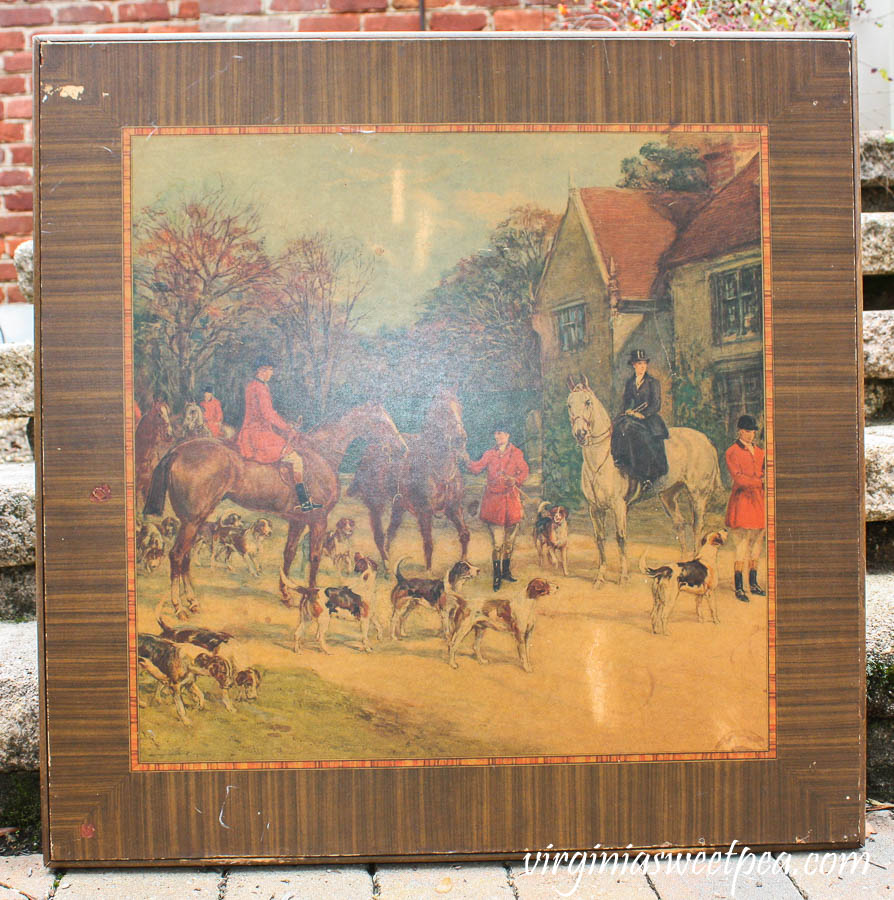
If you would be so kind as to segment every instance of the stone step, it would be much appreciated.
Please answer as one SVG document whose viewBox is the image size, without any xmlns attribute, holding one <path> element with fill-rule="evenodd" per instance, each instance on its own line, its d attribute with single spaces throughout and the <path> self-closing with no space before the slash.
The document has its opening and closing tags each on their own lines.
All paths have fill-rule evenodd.
<svg viewBox="0 0 894 900">
<path fill-rule="evenodd" d="M 894 424 L 868 426 L 864 431 L 865 442 L 866 504 L 865 515 L 867 521 L 888 521 L 894 519 Z"/>
<path fill-rule="evenodd" d="M 862 270 L 864 276 L 888 275 L 894 274 L 894 212 L 868 212 L 862 214 Z"/>
<path fill-rule="evenodd" d="M 894 133 L 883 131 L 864 132 L 860 136 L 860 152 L 861 186 L 866 187 L 889 187 L 894 184 Z"/>
<path fill-rule="evenodd" d="M 20 623 L 0 623 L 0 772 L 37 769 L 39 765 L 39 712 L 37 622 Z"/>
</svg>

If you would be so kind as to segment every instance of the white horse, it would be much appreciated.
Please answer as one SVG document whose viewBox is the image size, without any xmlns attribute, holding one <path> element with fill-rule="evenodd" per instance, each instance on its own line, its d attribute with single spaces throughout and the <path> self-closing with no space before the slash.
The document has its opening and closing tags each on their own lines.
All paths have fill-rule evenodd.
<svg viewBox="0 0 894 900">
<path fill-rule="evenodd" d="M 629 579 L 626 547 L 628 507 L 625 498 L 630 480 L 616 465 L 611 454 L 612 421 L 604 407 L 590 388 L 587 377 L 582 375 L 577 382 L 569 375 L 567 407 L 573 435 L 583 454 L 581 489 L 587 501 L 599 555 L 599 564 L 594 583 L 597 587 L 605 581 L 605 520 L 608 509 L 613 511 L 621 565 L 620 584 Z M 669 472 L 655 483 L 655 490 L 671 520 L 683 553 L 694 548 L 702 531 L 707 502 L 714 491 L 722 487 L 716 449 L 704 434 L 691 428 L 675 427 L 669 429 L 670 435 L 665 444 Z M 688 492 L 692 508 L 692 521 L 687 523 L 679 504 L 682 489 Z M 687 532 L 692 527 L 692 544 L 687 546 Z"/>
</svg>

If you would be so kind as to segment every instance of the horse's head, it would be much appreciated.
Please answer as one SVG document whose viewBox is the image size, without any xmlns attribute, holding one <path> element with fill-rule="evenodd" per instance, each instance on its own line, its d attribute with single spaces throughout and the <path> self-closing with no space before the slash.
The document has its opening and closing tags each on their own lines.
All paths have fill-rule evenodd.
<svg viewBox="0 0 894 900">
<path fill-rule="evenodd" d="M 182 419 L 181 430 L 184 436 L 190 436 L 200 434 L 204 431 L 204 415 L 200 406 L 196 403 L 190 402 L 185 405 Z"/>
<path fill-rule="evenodd" d="M 464 427 L 462 415 L 462 406 L 454 391 L 443 389 L 435 397 L 427 412 L 423 431 L 436 433 L 447 445 L 451 451 L 461 452 L 465 449 L 467 441 L 467 433 Z"/>
<path fill-rule="evenodd" d="M 569 394 L 567 400 L 568 413 L 573 436 L 580 446 L 584 446 L 610 433 L 611 421 L 605 409 L 592 390 L 585 375 L 580 375 L 577 381 L 571 376 L 568 377 Z"/>
<path fill-rule="evenodd" d="M 407 445 L 392 419 L 383 406 L 376 402 L 371 402 L 365 405 L 369 418 L 370 430 L 381 439 L 383 446 L 391 455 L 402 457 L 408 453 Z"/>
<path fill-rule="evenodd" d="M 170 408 L 166 402 L 157 403 L 155 410 L 157 418 L 155 428 L 159 439 L 165 441 L 173 441 L 174 435 Z"/>
</svg>

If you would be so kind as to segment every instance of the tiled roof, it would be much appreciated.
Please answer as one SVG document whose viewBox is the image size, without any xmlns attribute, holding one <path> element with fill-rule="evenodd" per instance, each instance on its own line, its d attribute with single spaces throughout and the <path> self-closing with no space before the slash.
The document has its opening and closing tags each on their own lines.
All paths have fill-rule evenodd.
<svg viewBox="0 0 894 900">
<path fill-rule="evenodd" d="M 674 241 L 676 230 L 672 222 L 660 213 L 647 193 L 638 189 L 600 188 L 579 188 L 579 197 L 588 219 L 606 268 L 614 261 L 621 299 L 650 299 L 653 283 L 658 273 L 659 261 Z"/>
<path fill-rule="evenodd" d="M 755 155 L 742 170 L 727 183 L 695 216 L 670 249 L 664 261 L 666 268 L 701 259 L 719 256 L 760 241 L 761 233 L 761 210 L 759 157 Z"/>
</svg>

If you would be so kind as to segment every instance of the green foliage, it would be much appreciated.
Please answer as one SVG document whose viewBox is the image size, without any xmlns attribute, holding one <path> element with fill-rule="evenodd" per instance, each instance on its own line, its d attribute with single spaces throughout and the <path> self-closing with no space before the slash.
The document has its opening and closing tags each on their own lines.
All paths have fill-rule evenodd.
<svg viewBox="0 0 894 900">
<path fill-rule="evenodd" d="M 649 142 L 641 146 L 638 157 L 628 157 L 621 162 L 622 177 L 617 187 L 661 191 L 678 191 L 704 193 L 709 189 L 706 164 L 699 158 L 699 149 L 692 147 L 674 147 L 660 142 Z"/>
<path fill-rule="evenodd" d="M 675 425 L 692 428 L 705 434 L 711 441 L 721 457 L 730 442 L 730 438 L 727 432 L 726 410 L 719 408 L 713 399 L 712 392 L 703 390 L 704 374 L 695 372 L 688 355 L 683 350 L 678 350 L 675 369 L 672 374 L 672 383 Z M 694 353 L 695 358 L 704 358 L 701 354 Z"/>
<path fill-rule="evenodd" d="M 566 404 L 567 392 L 563 384 L 552 382 L 545 389 L 543 416 L 543 497 L 574 510 L 581 508 L 586 503 L 580 488 L 582 463 L 581 449 L 573 439 L 569 424 Z"/>
<path fill-rule="evenodd" d="M 0 840 L 0 855 L 8 855 L 39 852 L 41 843 L 40 780 L 38 772 L 15 772 L 0 775 L 0 827 L 11 827 L 17 830 L 4 840 Z"/>
</svg>

